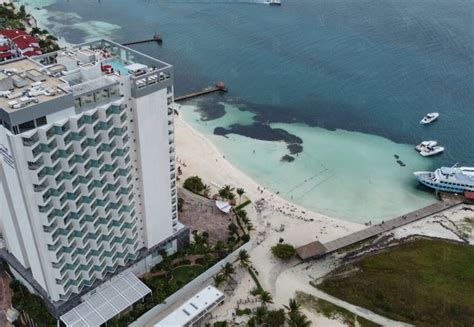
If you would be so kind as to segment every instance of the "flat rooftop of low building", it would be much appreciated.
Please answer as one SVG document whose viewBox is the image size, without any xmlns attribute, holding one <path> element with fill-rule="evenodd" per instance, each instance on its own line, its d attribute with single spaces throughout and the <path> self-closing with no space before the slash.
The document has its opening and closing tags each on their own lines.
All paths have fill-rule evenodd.
<svg viewBox="0 0 474 327">
<path fill-rule="evenodd" d="M 190 326 L 197 321 L 216 306 L 224 300 L 225 296 L 221 291 L 212 286 L 208 286 L 188 300 L 181 306 L 155 325 L 155 327 L 172 327 Z"/>
<path fill-rule="evenodd" d="M 64 86 L 65 82 L 58 78 L 48 75 L 41 64 L 29 58 L 23 58 L 18 60 L 13 61 L 0 65 L 0 98 L 0 108 L 8 112 L 12 112 L 26 109 L 32 105 L 50 100 L 65 94 Z"/>
</svg>

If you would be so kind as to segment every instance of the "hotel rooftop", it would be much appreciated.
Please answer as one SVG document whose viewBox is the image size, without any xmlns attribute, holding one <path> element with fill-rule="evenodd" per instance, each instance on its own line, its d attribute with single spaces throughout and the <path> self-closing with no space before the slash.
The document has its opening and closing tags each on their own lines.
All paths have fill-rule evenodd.
<svg viewBox="0 0 474 327">
<path fill-rule="evenodd" d="M 29 58 L 25 57 L 8 61 L 0 66 L 0 124 L 16 134 L 22 133 L 39 126 L 45 121 L 41 118 L 50 113 L 55 107 L 62 108 L 69 102 L 79 112 L 103 100 L 108 100 L 112 97 L 119 96 L 118 86 L 124 77 L 130 79 L 133 96 L 137 93 L 152 92 L 144 90 L 153 85 L 169 80 L 172 76 L 172 67 L 168 64 L 108 40 L 97 40 L 59 51 Z M 56 100 L 57 104 L 49 103 Z"/>
</svg>

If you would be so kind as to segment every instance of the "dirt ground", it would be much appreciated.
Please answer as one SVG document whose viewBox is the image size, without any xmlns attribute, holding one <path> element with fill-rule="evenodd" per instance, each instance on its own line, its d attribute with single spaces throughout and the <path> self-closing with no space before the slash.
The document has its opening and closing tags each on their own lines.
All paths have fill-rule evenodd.
<svg viewBox="0 0 474 327">
<path fill-rule="evenodd" d="M 180 188 L 178 191 L 178 197 L 183 198 L 184 203 L 182 212 L 179 212 L 179 220 L 184 224 L 189 226 L 191 231 L 197 230 L 201 233 L 205 231 L 209 232 L 209 240 L 213 245 L 219 240 L 226 242 L 228 235 L 228 226 L 232 221 L 232 213 L 226 214 L 220 211 L 216 206 L 214 201 L 195 194 L 184 189 Z"/>
</svg>

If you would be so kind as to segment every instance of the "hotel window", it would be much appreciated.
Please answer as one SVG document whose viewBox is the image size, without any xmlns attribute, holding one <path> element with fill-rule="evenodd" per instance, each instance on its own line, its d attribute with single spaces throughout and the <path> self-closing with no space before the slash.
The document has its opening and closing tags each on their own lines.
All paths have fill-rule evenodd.
<svg viewBox="0 0 474 327">
<path fill-rule="evenodd" d="M 34 120 L 33 120 L 26 122 L 19 125 L 19 132 L 22 133 L 35 128 L 35 124 Z"/>
<path fill-rule="evenodd" d="M 81 108 L 82 104 L 81 102 L 81 98 L 77 98 L 74 100 L 74 104 L 75 108 Z"/>
<path fill-rule="evenodd" d="M 45 116 L 38 118 L 35 120 L 36 126 L 37 127 L 43 126 L 43 125 L 47 124 L 47 121 Z"/>
</svg>

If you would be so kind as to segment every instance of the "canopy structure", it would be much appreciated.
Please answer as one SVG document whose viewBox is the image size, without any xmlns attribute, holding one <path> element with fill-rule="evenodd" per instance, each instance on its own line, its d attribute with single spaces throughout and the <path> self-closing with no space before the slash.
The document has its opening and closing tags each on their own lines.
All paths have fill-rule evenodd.
<svg viewBox="0 0 474 327">
<path fill-rule="evenodd" d="M 227 214 L 231 210 L 231 206 L 228 202 L 224 201 L 216 201 L 216 205 L 218 209 Z"/>
<path fill-rule="evenodd" d="M 129 71 L 135 72 L 141 70 L 143 70 L 147 68 L 147 66 L 142 64 L 137 63 L 133 63 L 133 64 L 126 66 L 125 69 L 127 69 Z"/>
<path fill-rule="evenodd" d="M 115 277 L 94 290 L 96 292 L 79 305 L 59 318 L 68 327 L 99 326 L 112 318 L 151 292 L 149 288 L 134 275 L 130 271 Z"/>
<path fill-rule="evenodd" d="M 192 326 L 208 313 L 212 311 L 216 306 L 224 301 L 225 295 L 213 286 L 208 286 L 188 300 L 182 305 L 159 322 L 153 326 L 156 327 L 183 327 Z"/>
</svg>

